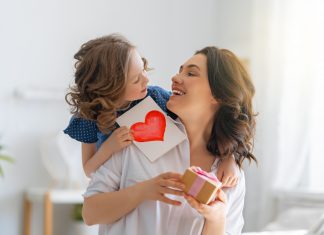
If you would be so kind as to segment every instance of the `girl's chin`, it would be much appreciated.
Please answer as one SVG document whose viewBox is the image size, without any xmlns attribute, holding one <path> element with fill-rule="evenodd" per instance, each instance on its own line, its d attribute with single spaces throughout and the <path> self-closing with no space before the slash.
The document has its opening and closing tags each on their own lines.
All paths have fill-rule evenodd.
<svg viewBox="0 0 324 235">
<path fill-rule="evenodd" d="M 146 94 L 147 92 L 147 88 L 146 88 L 142 90 L 141 93 L 142 94 Z"/>
<path fill-rule="evenodd" d="M 140 94 L 138 99 L 142 99 L 145 98 L 146 94 L 147 96 L 147 89 L 146 91 Z"/>
</svg>

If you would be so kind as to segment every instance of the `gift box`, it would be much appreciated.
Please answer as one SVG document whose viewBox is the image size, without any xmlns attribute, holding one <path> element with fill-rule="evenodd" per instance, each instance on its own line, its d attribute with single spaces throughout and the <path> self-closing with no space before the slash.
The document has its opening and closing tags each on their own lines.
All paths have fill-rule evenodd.
<svg viewBox="0 0 324 235">
<path fill-rule="evenodd" d="M 182 177 L 182 180 L 185 185 L 185 187 L 184 191 L 195 198 L 200 202 L 204 204 L 208 204 L 215 199 L 217 191 L 221 186 L 222 185 L 221 183 L 214 174 L 205 172 L 201 168 L 197 167 L 189 167 L 185 172 Z"/>
</svg>

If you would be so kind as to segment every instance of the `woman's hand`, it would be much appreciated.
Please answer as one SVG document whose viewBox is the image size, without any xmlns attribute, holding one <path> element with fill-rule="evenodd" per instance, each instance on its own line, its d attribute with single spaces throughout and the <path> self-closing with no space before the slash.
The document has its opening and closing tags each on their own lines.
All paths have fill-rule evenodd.
<svg viewBox="0 0 324 235">
<path fill-rule="evenodd" d="M 180 201 L 173 200 L 165 196 L 165 194 L 168 194 L 180 196 L 184 196 L 184 192 L 183 191 L 185 187 L 185 186 L 181 181 L 181 179 L 182 175 L 177 173 L 172 172 L 168 172 L 160 175 L 149 180 L 142 182 L 144 200 L 157 200 L 168 204 L 175 205 L 181 205 Z"/>
<path fill-rule="evenodd" d="M 187 194 L 185 194 L 185 198 L 192 208 L 196 209 L 199 213 L 205 217 L 206 221 L 215 222 L 220 221 L 224 221 L 224 220 L 226 216 L 226 210 L 227 200 L 226 195 L 220 188 L 217 192 L 217 196 L 215 200 L 207 205 L 201 203 L 191 196 Z"/>
<path fill-rule="evenodd" d="M 118 152 L 124 148 L 132 143 L 133 139 L 133 137 L 130 130 L 125 126 L 123 126 L 113 131 L 113 133 L 109 137 L 104 143 L 110 150 L 112 154 Z"/>
</svg>

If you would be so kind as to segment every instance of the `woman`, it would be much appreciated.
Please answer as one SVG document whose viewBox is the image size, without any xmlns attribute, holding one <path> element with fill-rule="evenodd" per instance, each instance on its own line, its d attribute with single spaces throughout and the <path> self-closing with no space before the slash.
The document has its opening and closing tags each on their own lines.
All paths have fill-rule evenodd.
<svg viewBox="0 0 324 235">
<path fill-rule="evenodd" d="M 181 174 L 190 166 L 197 166 L 208 172 L 216 172 L 220 158 L 234 157 L 240 167 L 245 157 L 249 160 L 256 160 L 251 151 L 251 143 L 253 136 L 255 124 L 252 106 L 252 98 L 254 94 L 254 87 L 244 68 L 234 54 L 230 51 L 213 47 L 206 47 L 198 52 L 180 67 L 179 73 L 172 78 L 172 88 L 173 94 L 166 106 L 180 118 L 174 122 L 178 127 L 187 133 L 188 139 L 152 163 L 132 144 L 115 155 L 100 168 L 93 176 L 85 196 L 83 212 L 84 221 L 88 224 L 100 224 L 100 234 L 234 234 L 240 234 L 244 223 L 242 215 L 245 191 L 244 172 L 240 174 L 236 187 L 225 190 L 227 197 L 227 201 L 220 190 L 217 199 L 208 205 L 202 205 L 191 197 L 183 193 L 184 186 L 181 181 Z"/>
</svg>

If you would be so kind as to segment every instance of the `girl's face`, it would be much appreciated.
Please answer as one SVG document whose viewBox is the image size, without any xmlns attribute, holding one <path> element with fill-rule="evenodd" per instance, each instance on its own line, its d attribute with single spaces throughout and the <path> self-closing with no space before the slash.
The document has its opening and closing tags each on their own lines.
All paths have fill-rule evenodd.
<svg viewBox="0 0 324 235">
<path fill-rule="evenodd" d="M 147 92 L 147 85 L 149 80 L 148 80 L 146 71 L 144 63 L 141 57 L 137 51 L 137 50 L 133 49 L 131 52 L 128 71 L 127 76 L 126 86 L 124 96 L 124 100 L 127 101 L 132 101 L 144 98 L 146 96 Z"/>
<path fill-rule="evenodd" d="M 198 114 L 204 112 L 208 109 L 215 113 L 215 106 L 217 103 L 211 92 L 208 79 L 207 62 L 206 56 L 202 54 L 197 54 L 192 57 L 179 68 L 179 73 L 172 77 L 172 95 L 169 100 L 167 104 L 168 109 L 175 113 L 175 114 L 181 118 L 188 115 L 192 116 L 196 113 Z"/>
</svg>

